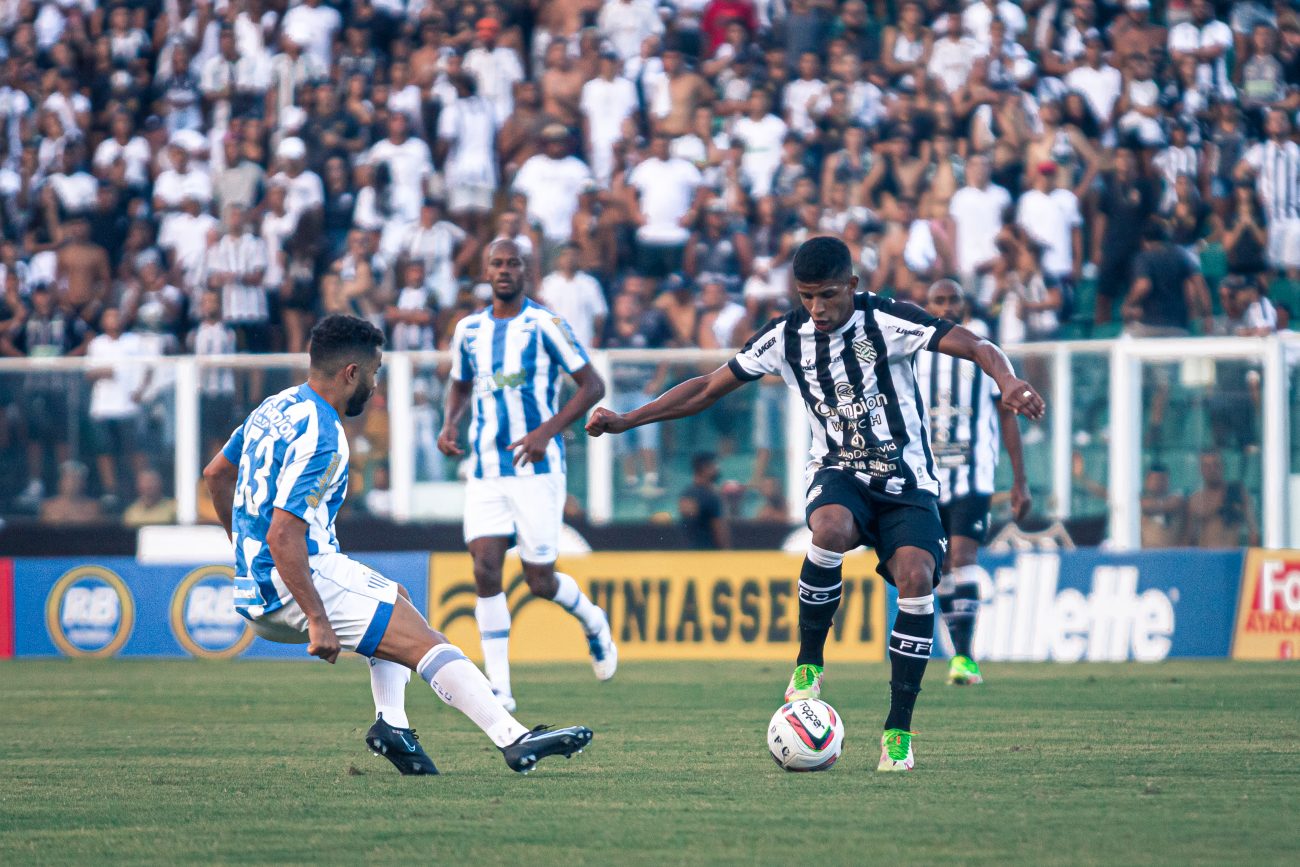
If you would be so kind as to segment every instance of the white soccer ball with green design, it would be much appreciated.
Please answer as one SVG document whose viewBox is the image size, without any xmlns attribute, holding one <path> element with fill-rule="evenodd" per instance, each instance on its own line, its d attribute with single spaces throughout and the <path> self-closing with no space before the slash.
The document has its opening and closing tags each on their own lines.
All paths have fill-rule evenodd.
<svg viewBox="0 0 1300 867">
<path fill-rule="evenodd" d="M 843 720 L 829 704 L 819 700 L 807 699 L 787 703 L 775 712 L 768 727 L 767 740 L 771 755 L 779 766 L 790 772 L 808 772 L 826 770 L 836 762 L 842 753 L 845 731 Z"/>
</svg>

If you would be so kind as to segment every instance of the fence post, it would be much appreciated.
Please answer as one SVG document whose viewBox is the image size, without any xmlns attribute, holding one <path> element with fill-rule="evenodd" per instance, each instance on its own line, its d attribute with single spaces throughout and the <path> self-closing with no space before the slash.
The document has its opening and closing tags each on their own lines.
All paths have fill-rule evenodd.
<svg viewBox="0 0 1300 867">
<path fill-rule="evenodd" d="M 415 468 L 412 408 L 413 402 L 413 361 L 407 353 L 388 353 L 385 358 L 387 374 L 387 402 L 389 417 L 389 446 L 388 450 L 392 517 L 395 521 L 409 521 L 412 515 Z"/>
<path fill-rule="evenodd" d="M 1071 510 L 1072 488 L 1072 446 L 1073 412 L 1072 353 L 1063 345 L 1057 345 L 1053 351 L 1052 384 L 1052 489 L 1055 502 L 1055 519 L 1062 520 L 1069 518 Z"/>
<path fill-rule="evenodd" d="M 1264 346 L 1262 400 L 1262 544 L 1268 548 L 1286 547 L 1287 485 L 1290 474 L 1289 459 L 1289 372 L 1286 362 L 1284 344 L 1278 336 L 1266 338 Z"/>
<path fill-rule="evenodd" d="M 192 525 L 197 522 L 198 486 L 201 471 L 200 464 L 199 371 L 197 358 L 181 357 L 172 362 L 175 367 L 175 417 L 174 491 L 177 508 L 177 522 L 181 525 Z"/>
<path fill-rule="evenodd" d="M 612 436 L 606 435 L 587 439 L 587 509 L 589 518 L 593 524 L 601 525 L 611 523 L 613 515 L 614 448 Z M 592 365 L 612 393 L 612 364 L 608 353 L 604 351 L 590 352 Z"/>
<path fill-rule="evenodd" d="M 1142 408 L 1141 404 L 1142 372 L 1140 362 L 1132 350 L 1132 338 L 1121 337 L 1112 344 L 1110 356 L 1110 437 L 1108 460 L 1109 541 L 1115 550 L 1135 550 L 1140 548 L 1140 485 Z"/>
</svg>

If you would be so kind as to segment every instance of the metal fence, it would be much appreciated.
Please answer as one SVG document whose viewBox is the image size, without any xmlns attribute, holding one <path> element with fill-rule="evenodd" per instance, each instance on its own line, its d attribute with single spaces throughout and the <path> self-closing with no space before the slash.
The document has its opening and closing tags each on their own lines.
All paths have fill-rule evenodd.
<svg viewBox="0 0 1300 867">
<path fill-rule="evenodd" d="M 1049 414 L 1040 426 L 1021 422 L 1035 513 L 1043 518 L 1106 517 L 1109 544 L 1120 550 L 1140 547 L 1142 473 L 1156 462 L 1169 467 L 1174 489 L 1189 494 L 1199 483 L 1199 457 L 1207 449 L 1220 455 L 1229 478 L 1245 491 L 1264 546 L 1300 545 L 1300 511 L 1289 506 L 1300 499 L 1300 416 L 1300 334 L 1262 338 L 1130 339 L 1029 344 L 1007 350 L 1020 372 L 1048 398 Z M 14 495 L 37 476 L 52 494 L 59 463 L 70 457 L 88 465 L 93 494 L 98 476 L 124 478 L 145 464 L 163 471 L 181 525 L 202 519 L 201 465 L 259 399 L 306 377 L 306 357 L 286 355 L 168 357 L 119 362 L 141 386 L 125 455 L 104 449 L 92 408 L 92 366 L 84 359 L 0 359 L 0 409 L 4 419 L 4 489 Z M 566 433 L 571 505 L 594 523 L 667 519 L 676 513 L 677 496 L 690 484 L 689 456 L 703 450 L 718 454 L 733 510 L 742 517 L 785 515 L 791 523 L 802 522 L 809 431 L 798 396 L 775 381 L 765 380 L 731 394 L 707 413 L 636 434 L 590 440 L 577 428 Z M 346 423 L 353 454 L 352 494 L 354 504 L 402 521 L 455 520 L 463 498 L 463 466 L 435 451 L 450 356 L 445 353 L 386 353 L 380 388 L 366 415 Z M 610 387 L 605 403 L 623 411 L 685 379 L 726 362 L 729 352 L 693 350 L 593 351 L 593 362 Z M 0 516 L 31 513 L 32 504 L 14 496 L 0 500 Z M 1004 488 L 1011 474 L 1003 460 L 998 479 Z"/>
</svg>

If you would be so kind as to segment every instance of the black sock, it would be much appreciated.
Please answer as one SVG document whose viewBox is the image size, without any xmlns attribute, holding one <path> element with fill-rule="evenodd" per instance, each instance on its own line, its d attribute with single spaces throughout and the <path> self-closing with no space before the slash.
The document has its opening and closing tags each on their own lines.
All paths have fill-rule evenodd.
<svg viewBox="0 0 1300 867">
<path fill-rule="evenodd" d="M 889 654 L 891 662 L 891 706 L 884 728 L 910 731 L 913 710 L 931 650 L 934 627 L 934 614 L 913 614 L 899 611 L 892 627 L 889 639 Z"/>
<path fill-rule="evenodd" d="M 972 642 L 976 616 L 979 604 L 979 586 L 970 582 L 956 585 L 951 593 L 938 594 L 938 599 L 942 616 L 953 644 L 955 655 L 971 657 Z"/>
<path fill-rule="evenodd" d="M 824 667 L 824 646 L 834 615 L 840 605 L 842 578 L 842 564 L 831 567 L 816 566 L 806 557 L 802 567 L 799 585 L 799 620 L 800 648 L 796 665 L 811 664 Z"/>
</svg>

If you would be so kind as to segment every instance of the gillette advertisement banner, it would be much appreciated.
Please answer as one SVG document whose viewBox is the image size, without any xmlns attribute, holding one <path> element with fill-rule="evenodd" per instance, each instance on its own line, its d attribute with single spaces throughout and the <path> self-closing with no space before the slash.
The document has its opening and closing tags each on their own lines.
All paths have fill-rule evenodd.
<svg viewBox="0 0 1300 867">
<path fill-rule="evenodd" d="M 1173 657 L 1295 658 L 1300 594 L 1300 552 L 1173 550 L 1121 554 L 1092 550 L 980 555 L 986 573 L 975 637 L 975 656 L 988 661 L 1157 661 Z M 141 565 L 131 558 L 69 559 L 0 559 L 0 658 L 45 656 L 102 657 L 157 656 L 307 658 L 303 646 L 273 644 L 256 637 L 233 609 L 231 567 Z M 629 659 L 791 659 L 797 644 L 797 601 L 793 591 L 802 558 L 782 554 L 720 551 L 692 553 L 608 552 L 562 559 L 561 564 L 610 615 Z M 478 637 L 471 617 L 455 617 L 462 588 L 474 596 L 468 566 L 454 555 L 357 553 L 355 558 L 406 587 L 415 604 L 476 658 Z M 873 575 L 870 555 L 846 565 L 846 586 L 852 573 L 856 595 L 841 607 L 828 653 L 842 661 L 884 660 L 883 632 L 895 612 L 894 591 Z M 575 627 L 548 603 L 520 598 L 511 651 L 521 659 L 582 660 L 586 649 Z M 560 619 L 574 639 L 560 642 L 547 617 Z M 937 628 L 936 654 L 946 646 L 945 629 Z M 511 576 L 519 570 L 512 557 L 505 566 Z"/>
</svg>

